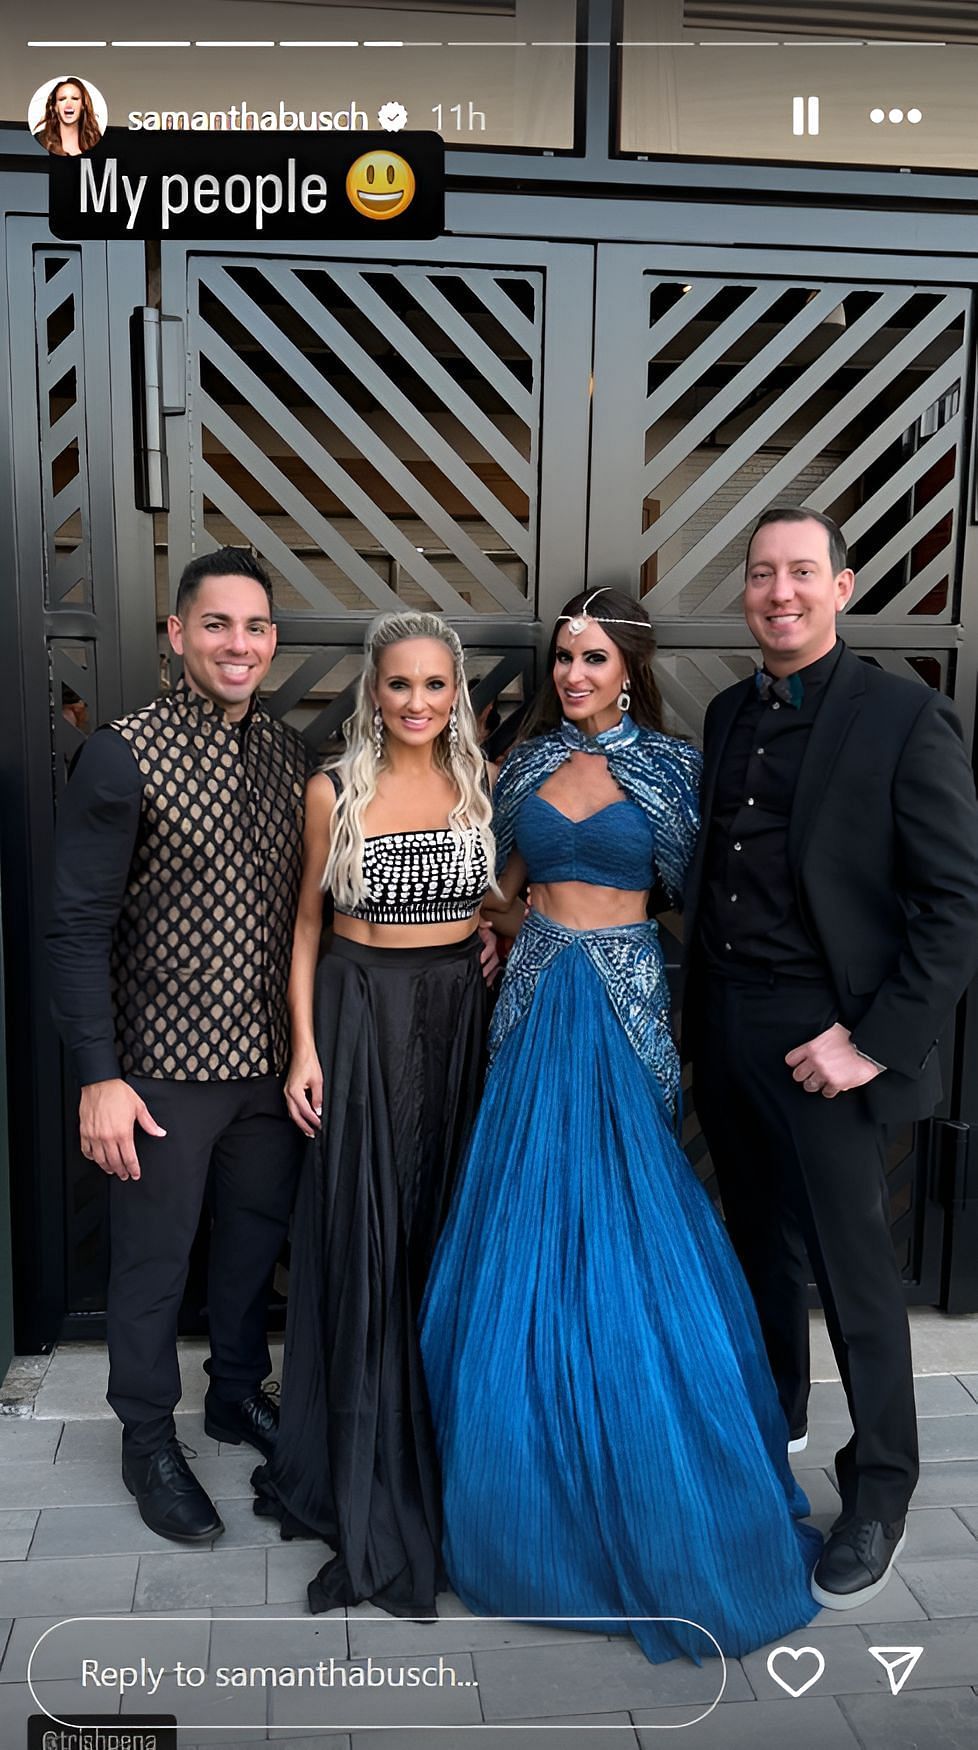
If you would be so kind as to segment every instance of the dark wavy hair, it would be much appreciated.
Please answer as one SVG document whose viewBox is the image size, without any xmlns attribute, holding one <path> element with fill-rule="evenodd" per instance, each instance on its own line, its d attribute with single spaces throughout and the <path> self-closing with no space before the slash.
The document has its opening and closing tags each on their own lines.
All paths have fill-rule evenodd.
<svg viewBox="0 0 978 1750">
<path fill-rule="evenodd" d="M 102 137 L 90 93 L 82 80 L 72 76 L 61 79 L 51 88 L 46 100 L 43 125 L 36 131 L 35 138 L 53 155 L 67 155 L 61 141 L 61 125 L 56 106 L 58 92 L 67 85 L 75 85 L 81 96 L 81 109 L 78 127 L 79 148 L 82 152 L 87 151 L 98 144 Z"/>
<path fill-rule="evenodd" d="M 633 597 L 613 586 L 579 592 L 565 604 L 555 625 L 548 648 L 546 675 L 521 727 L 520 741 L 555 728 L 561 720 L 562 712 L 553 679 L 558 634 L 568 618 L 581 614 L 587 602 L 590 615 L 626 660 L 630 695 L 629 716 L 640 726 L 662 732 L 664 728 L 662 701 L 651 665 L 656 649 L 655 632 L 642 605 Z"/>
</svg>

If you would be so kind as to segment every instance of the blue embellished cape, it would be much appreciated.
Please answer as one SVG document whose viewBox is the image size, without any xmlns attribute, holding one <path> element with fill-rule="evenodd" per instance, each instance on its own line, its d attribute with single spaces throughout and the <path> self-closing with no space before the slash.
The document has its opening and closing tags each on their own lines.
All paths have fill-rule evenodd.
<svg viewBox="0 0 978 1750">
<path fill-rule="evenodd" d="M 684 880 L 699 830 L 698 792 L 703 758 L 689 743 L 639 727 L 625 715 L 617 726 L 591 739 L 565 721 L 558 730 L 517 746 L 503 766 L 495 788 L 493 826 L 497 847 L 497 874 L 501 872 L 515 844 L 516 822 L 522 802 L 577 750 L 601 755 L 625 795 L 640 807 L 652 827 L 654 866 L 674 902 L 681 903 Z M 529 1011 L 541 972 L 571 946 L 583 952 L 600 977 L 618 1019 L 637 1056 L 655 1076 L 668 1107 L 676 1107 L 681 1066 L 671 1032 L 669 990 L 655 921 L 578 932 L 531 911 L 522 927 L 508 961 L 490 1032 L 489 1051 L 493 1061 L 506 1037 Z"/>
</svg>

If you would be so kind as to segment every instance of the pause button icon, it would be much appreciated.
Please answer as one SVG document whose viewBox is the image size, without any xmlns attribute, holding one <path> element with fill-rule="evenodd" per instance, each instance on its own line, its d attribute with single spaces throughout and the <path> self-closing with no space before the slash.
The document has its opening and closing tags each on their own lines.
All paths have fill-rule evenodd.
<svg viewBox="0 0 978 1750">
<path fill-rule="evenodd" d="M 820 101 L 818 95 L 809 95 L 807 99 L 803 96 L 794 96 L 792 101 L 793 117 L 793 132 L 795 136 L 818 135 L 820 130 Z"/>
</svg>

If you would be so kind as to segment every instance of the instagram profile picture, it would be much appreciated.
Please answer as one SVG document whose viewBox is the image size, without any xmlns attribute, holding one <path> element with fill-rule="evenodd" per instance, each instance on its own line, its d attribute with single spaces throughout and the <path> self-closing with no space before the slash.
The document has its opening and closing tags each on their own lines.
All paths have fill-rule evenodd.
<svg viewBox="0 0 978 1750">
<path fill-rule="evenodd" d="M 28 108 L 28 125 L 35 139 L 53 156 L 77 156 L 90 150 L 100 142 L 108 120 L 107 106 L 102 93 L 91 82 L 69 72 L 47 81 L 35 91 Z"/>
</svg>

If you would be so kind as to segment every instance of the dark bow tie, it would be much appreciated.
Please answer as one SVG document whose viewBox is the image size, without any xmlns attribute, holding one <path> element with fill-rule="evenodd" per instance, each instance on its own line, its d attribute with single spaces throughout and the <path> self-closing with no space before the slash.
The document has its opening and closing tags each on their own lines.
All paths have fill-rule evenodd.
<svg viewBox="0 0 978 1750">
<path fill-rule="evenodd" d="M 800 708 L 804 697 L 804 684 L 799 674 L 795 673 L 782 677 L 774 677 L 762 669 L 755 669 L 754 681 L 757 692 L 762 703 L 768 703 L 774 698 L 796 709 Z"/>
</svg>

